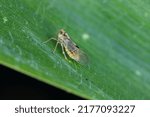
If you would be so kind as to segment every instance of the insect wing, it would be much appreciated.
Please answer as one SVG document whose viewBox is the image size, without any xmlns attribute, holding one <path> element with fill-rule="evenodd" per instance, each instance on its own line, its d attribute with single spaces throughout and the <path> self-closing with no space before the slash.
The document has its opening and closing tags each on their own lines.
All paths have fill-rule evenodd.
<svg viewBox="0 0 150 117">
<path fill-rule="evenodd" d="M 79 56 L 79 58 L 78 62 L 83 65 L 87 65 L 89 62 L 88 56 L 81 50 L 78 50 L 77 53 Z"/>
<path fill-rule="evenodd" d="M 74 44 L 71 40 L 67 40 L 65 44 L 66 44 L 67 49 L 70 51 L 74 51 L 80 48 L 78 47 L 77 47 L 75 43 Z"/>
<path fill-rule="evenodd" d="M 82 51 L 81 51 L 77 45 L 73 42 L 70 40 L 68 40 L 66 44 L 67 50 L 69 50 L 70 53 L 69 54 L 70 57 L 81 64 L 87 64 L 88 62 L 88 58 L 86 54 Z"/>
</svg>

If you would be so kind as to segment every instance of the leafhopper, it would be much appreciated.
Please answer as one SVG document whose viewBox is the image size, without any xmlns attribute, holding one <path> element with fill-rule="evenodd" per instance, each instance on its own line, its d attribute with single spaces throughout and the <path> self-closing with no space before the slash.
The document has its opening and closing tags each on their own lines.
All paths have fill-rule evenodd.
<svg viewBox="0 0 150 117">
<path fill-rule="evenodd" d="M 53 51 L 54 52 L 56 51 L 58 44 L 60 44 L 62 49 L 62 52 L 65 58 L 66 59 L 68 60 L 67 55 L 69 56 L 69 57 L 79 63 L 84 64 L 88 62 L 88 59 L 85 53 L 81 50 L 79 48 L 72 40 L 66 32 L 62 29 L 61 29 L 58 34 L 57 36 L 57 40 L 56 38 L 51 38 L 45 42 L 44 43 L 48 42 L 49 40 L 53 40 L 52 39 L 57 41 L 57 42 Z M 67 54 L 66 56 L 66 52 Z"/>
</svg>

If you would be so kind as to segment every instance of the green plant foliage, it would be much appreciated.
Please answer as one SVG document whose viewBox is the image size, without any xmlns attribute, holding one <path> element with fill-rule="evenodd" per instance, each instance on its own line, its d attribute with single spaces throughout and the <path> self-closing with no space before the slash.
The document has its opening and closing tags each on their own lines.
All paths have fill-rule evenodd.
<svg viewBox="0 0 150 117">
<path fill-rule="evenodd" d="M 150 0 L 0 0 L 0 7 L 0 63 L 30 76 L 44 82 L 87 99 L 150 99 L 150 29 Z M 57 33 L 62 28 L 69 34 L 72 39 L 88 57 L 89 61 L 87 65 L 82 65 L 70 59 L 69 61 L 65 60 L 61 50 L 61 46 L 59 46 L 53 55 L 52 51 L 56 43 L 55 41 L 50 41 L 44 45 L 43 42 L 53 37 L 57 38 Z"/>
</svg>

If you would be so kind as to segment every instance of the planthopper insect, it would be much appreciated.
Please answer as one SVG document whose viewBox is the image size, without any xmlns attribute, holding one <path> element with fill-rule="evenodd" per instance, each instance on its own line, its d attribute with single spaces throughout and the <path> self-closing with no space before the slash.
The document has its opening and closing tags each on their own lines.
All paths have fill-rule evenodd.
<svg viewBox="0 0 150 117">
<path fill-rule="evenodd" d="M 49 41 L 50 40 L 56 40 L 57 42 L 53 51 L 54 52 L 55 52 L 58 45 L 59 44 L 60 44 L 62 48 L 62 52 L 65 58 L 66 59 L 67 59 L 66 52 L 68 56 L 72 59 L 79 63 L 84 64 L 86 64 L 88 61 L 88 59 L 85 53 L 81 50 L 79 48 L 71 39 L 67 33 L 62 29 L 61 29 L 58 34 L 57 37 L 58 35 L 57 39 L 53 38 L 51 38 L 48 40 L 43 43 L 45 43 Z"/>
</svg>

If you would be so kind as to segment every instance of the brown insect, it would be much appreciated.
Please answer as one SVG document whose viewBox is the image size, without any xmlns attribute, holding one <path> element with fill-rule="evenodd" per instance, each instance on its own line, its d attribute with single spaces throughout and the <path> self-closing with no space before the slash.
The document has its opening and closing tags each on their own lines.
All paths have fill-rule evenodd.
<svg viewBox="0 0 150 117">
<path fill-rule="evenodd" d="M 74 43 L 66 32 L 62 29 L 61 29 L 58 34 L 58 35 L 57 39 L 53 38 L 50 39 L 43 43 L 49 42 L 47 41 L 51 40 L 52 40 L 52 39 L 57 41 L 57 42 L 53 51 L 54 52 L 55 52 L 58 45 L 59 44 L 60 44 L 62 48 L 62 52 L 66 60 L 67 58 L 66 54 L 67 52 L 68 56 L 77 62 L 81 63 L 82 64 L 87 63 L 88 60 L 87 57 L 84 52 L 80 50 L 78 46 Z"/>
</svg>

